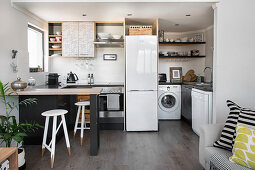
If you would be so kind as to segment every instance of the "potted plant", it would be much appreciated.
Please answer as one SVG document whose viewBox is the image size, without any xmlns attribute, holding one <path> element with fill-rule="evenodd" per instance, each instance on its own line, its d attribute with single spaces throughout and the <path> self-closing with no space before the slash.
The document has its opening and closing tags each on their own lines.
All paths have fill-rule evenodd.
<svg viewBox="0 0 255 170">
<path fill-rule="evenodd" d="M 25 154 L 24 149 L 22 146 L 24 139 L 28 132 L 33 132 L 37 129 L 43 127 L 37 123 L 33 121 L 29 122 L 19 122 L 19 124 L 16 120 L 16 117 L 12 115 L 12 113 L 16 108 L 17 110 L 19 105 L 23 105 L 28 106 L 32 104 L 36 104 L 38 99 L 34 98 L 29 98 L 19 102 L 18 104 L 14 102 L 9 100 L 11 98 L 17 97 L 11 94 L 15 93 L 9 88 L 8 83 L 4 84 L 0 81 L 0 90 L 2 103 L 4 106 L 4 110 L 5 114 L 1 113 L 0 118 L 0 144 L 5 143 L 6 148 L 7 147 L 11 147 L 12 143 L 12 142 L 16 142 L 17 147 L 19 147 L 18 152 L 19 153 L 18 157 L 18 161 L 19 169 L 25 169 L 26 164 L 25 163 Z"/>
</svg>

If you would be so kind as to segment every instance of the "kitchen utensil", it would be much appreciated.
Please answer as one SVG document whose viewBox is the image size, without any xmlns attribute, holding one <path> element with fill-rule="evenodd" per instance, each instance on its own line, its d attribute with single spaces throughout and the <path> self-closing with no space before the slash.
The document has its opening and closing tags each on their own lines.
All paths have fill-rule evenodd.
<svg viewBox="0 0 255 170">
<path fill-rule="evenodd" d="M 111 39 L 112 37 L 113 36 L 109 33 L 98 33 L 99 40 L 100 39 Z"/>
<path fill-rule="evenodd" d="M 67 83 L 75 83 L 78 79 L 79 81 L 78 77 L 74 72 L 73 74 L 71 70 L 70 73 L 67 74 Z"/>
<path fill-rule="evenodd" d="M 61 46 L 59 45 L 53 45 L 52 48 L 61 48 Z"/>
<path fill-rule="evenodd" d="M 36 82 L 36 80 L 32 77 L 31 76 L 28 80 L 28 86 L 35 86 Z"/>
<path fill-rule="evenodd" d="M 158 78 L 159 76 L 158 80 L 159 78 L 159 82 L 166 82 L 167 80 L 166 74 L 164 73 L 159 73 Z"/>
<path fill-rule="evenodd" d="M 180 38 L 181 42 L 187 42 L 188 41 L 188 37 L 182 37 L 184 38 Z"/>
<path fill-rule="evenodd" d="M 199 56 L 200 52 L 199 54 L 199 50 L 195 49 L 193 50 L 191 50 L 191 56 Z"/>
<path fill-rule="evenodd" d="M 62 37 L 57 37 L 55 38 L 57 42 L 61 42 L 62 41 Z"/>
<path fill-rule="evenodd" d="M 112 39 L 121 39 L 122 36 L 117 34 L 113 34 L 115 35 L 112 35 Z"/>
<path fill-rule="evenodd" d="M 54 38 L 50 38 L 51 43 L 52 42 L 56 41 L 56 39 Z"/>
<path fill-rule="evenodd" d="M 15 91 L 22 91 L 27 87 L 27 83 L 23 81 L 22 81 L 20 77 L 18 77 L 17 80 L 11 83 L 11 88 Z"/>
</svg>

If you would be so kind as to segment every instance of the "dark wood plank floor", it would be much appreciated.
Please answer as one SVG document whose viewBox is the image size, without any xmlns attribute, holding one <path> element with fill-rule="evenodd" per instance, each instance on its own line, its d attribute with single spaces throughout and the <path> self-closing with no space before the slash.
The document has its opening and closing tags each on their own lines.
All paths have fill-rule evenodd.
<svg viewBox="0 0 255 170">
<path fill-rule="evenodd" d="M 204 169 L 200 165 L 198 159 L 198 136 L 193 133 L 190 126 L 185 121 L 160 121 L 160 132 L 134 132 L 112 131 L 101 131 L 100 150 L 98 156 L 93 157 L 89 155 L 89 136 L 87 131 L 85 135 L 84 145 L 81 147 L 79 142 L 80 140 L 78 135 L 75 139 L 71 136 L 74 134 L 70 132 L 70 139 L 72 156 L 68 157 L 64 138 L 60 140 L 56 147 L 56 154 L 55 158 L 54 169 L 59 170 L 78 170 L 82 169 L 87 170 L 200 170 Z M 26 152 L 27 170 L 41 170 L 50 169 L 50 153 L 45 150 L 45 156 L 41 158 L 41 146 L 26 146 Z"/>
</svg>

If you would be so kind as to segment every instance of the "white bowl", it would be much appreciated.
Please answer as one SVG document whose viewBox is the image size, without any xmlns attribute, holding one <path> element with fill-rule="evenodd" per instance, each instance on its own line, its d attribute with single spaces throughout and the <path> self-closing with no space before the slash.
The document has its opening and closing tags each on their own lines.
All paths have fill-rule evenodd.
<svg viewBox="0 0 255 170">
<path fill-rule="evenodd" d="M 51 43 L 52 42 L 56 41 L 56 39 L 54 38 L 50 38 Z"/>
<path fill-rule="evenodd" d="M 52 48 L 61 48 L 61 46 L 57 45 L 53 45 Z"/>
<path fill-rule="evenodd" d="M 115 34 L 111 36 L 113 37 L 111 38 L 116 39 L 121 39 L 122 36 L 117 34 Z"/>
<path fill-rule="evenodd" d="M 110 33 L 98 33 L 98 37 L 101 39 L 111 39 L 112 37 Z"/>
</svg>

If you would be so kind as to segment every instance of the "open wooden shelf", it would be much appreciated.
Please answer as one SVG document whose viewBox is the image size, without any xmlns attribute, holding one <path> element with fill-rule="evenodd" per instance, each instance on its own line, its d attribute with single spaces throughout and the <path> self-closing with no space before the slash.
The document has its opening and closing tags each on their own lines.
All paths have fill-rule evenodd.
<svg viewBox="0 0 255 170">
<path fill-rule="evenodd" d="M 50 37 L 62 37 L 62 35 L 47 35 Z"/>
<path fill-rule="evenodd" d="M 61 48 L 49 48 L 50 51 L 61 51 L 63 49 Z"/>
<path fill-rule="evenodd" d="M 159 42 L 159 45 L 162 46 L 182 46 L 189 45 L 202 44 L 206 44 L 206 42 Z"/>
<path fill-rule="evenodd" d="M 207 57 L 203 55 L 201 56 L 169 56 L 159 55 L 160 58 L 202 58 Z"/>
</svg>

